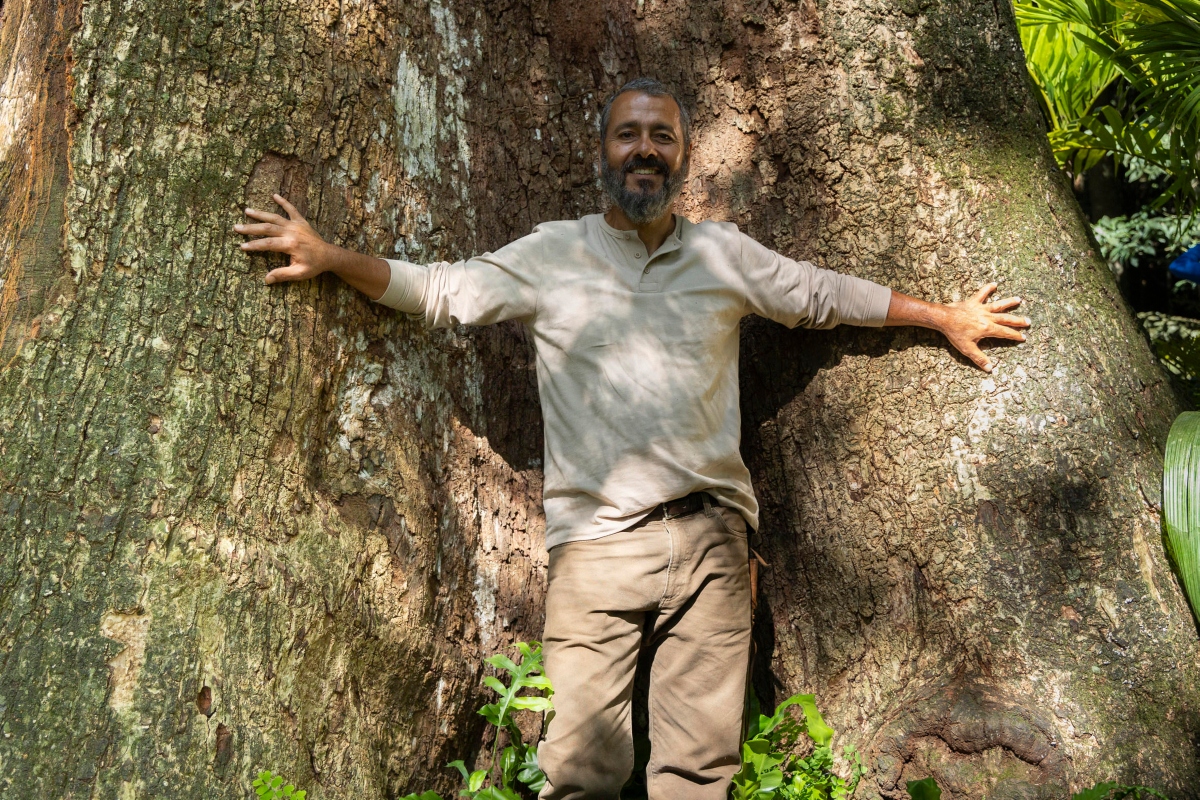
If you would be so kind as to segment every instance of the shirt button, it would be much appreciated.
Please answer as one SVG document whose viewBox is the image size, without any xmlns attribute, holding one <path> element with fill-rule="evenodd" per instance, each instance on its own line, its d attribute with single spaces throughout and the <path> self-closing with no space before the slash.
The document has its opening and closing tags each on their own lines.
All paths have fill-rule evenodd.
<svg viewBox="0 0 1200 800">
<path fill-rule="evenodd" d="M 642 254 L 640 253 L 636 253 L 635 256 L 635 258 L 640 259 L 642 258 Z"/>
</svg>

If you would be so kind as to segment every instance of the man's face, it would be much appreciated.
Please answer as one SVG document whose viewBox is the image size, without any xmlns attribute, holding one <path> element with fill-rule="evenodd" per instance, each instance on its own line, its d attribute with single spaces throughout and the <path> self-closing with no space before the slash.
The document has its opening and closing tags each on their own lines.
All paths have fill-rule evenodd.
<svg viewBox="0 0 1200 800">
<path fill-rule="evenodd" d="M 604 135 L 601 153 L 601 173 L 604 186 L 611 198 L 634 224 L 644 224 L 659 218 L 669 210 L 671 204 L 682 188 L 688 169 L 688 148 L 684 146 L 679 108 L 671 97 L 649 95 L 631 91 L 618 96 L 611 107 L 608 128 Z"/>
</svg>

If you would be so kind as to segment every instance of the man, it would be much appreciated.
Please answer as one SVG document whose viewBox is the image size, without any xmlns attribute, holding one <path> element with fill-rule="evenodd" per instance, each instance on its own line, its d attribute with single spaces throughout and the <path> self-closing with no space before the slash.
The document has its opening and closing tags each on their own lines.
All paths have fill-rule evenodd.
<svg viewBox="0 0 1200 800">
<path fill-rule="evenodd" d="M 544 647 L 546 670 L 555 687 L 555 715 L 538 755 L 548 781 L 541 798 L 614 798 L 632 770 L 631 696 L 635 664 L 643 647 L 651 650 L 649 795 L 653 800 L 723 798 L 738 764 L 751 623 L 747 533 L 758 525 L 758 507 L 739 450 L 740 426 L 737 369 L 739 320 L 752 312 L 792 326 L 913 325 L 936 328 L 981 369 L 993 369 L 977 342 L 986 337 L 1021 340 L 1029 320 L 1008 314 L 1020 298 L 987 303 L 991 283 L 969 300 L 948 305 L 932 304 L 776 254 L 725 223 L 691 222 L 670 212 L 686 176 L 692 143 L 689 116 L 675 95 L 655 80 L 639 79 L 618 90 L 601 115 L 600 176 L 614 206 L 605 214 L 545 224 L 493 254 L 425 267 L 363 256 L 325 243 L 283 197 L 275 197 L 291 218 L 247 209 L 256 224 L 236 225 L 237 232 L 265 237 L 243 243 L 244 250 L 288 253 L 292 263 L 267 273 L 266 283 L 307 279 L 330 270 L 376 301 L 423 317 L 430 327 L 521 319 L 534 335 L 545 432 L 544 503 L 549 564 Z"/>
</svg>

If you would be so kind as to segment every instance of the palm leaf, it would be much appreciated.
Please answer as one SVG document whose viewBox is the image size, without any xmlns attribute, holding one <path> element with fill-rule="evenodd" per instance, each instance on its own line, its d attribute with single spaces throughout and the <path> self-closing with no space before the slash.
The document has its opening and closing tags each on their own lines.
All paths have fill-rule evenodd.
<svg viewBox="0 0 1200 800">
<path fill-rule="evenodd" d="M 1124 15 L 1111 0 L 1013 0 L 1018 22 L 1022 26 L 1052 26 L 1065 25 L 1074 37 L 1093 50 L 1103 59 L 1111 60 L 1114 53 L 1120 49 L 1121 43 L 1116 31 Z"/>
<path fill-rule="evenodd" d="M 1074 161 L 1074 170 L 1077 174 L 1091 167 L 1106 155 L 1113 154 L 1133 157 L 1166 171 L 1170 170 L 1172 160 L 1162 127 L 1151 120 L 1126 120 L 1116 108 L 1106 105 L 1078 120 L 1069 127 L 1049 132 L 1049 136 L 1052 148 L 1061 162 Z"/>
<path fill-rule="evenodd" d="M 1099 96 L 1121 74 L 1114 66 L 1099 56 L 1074 35 L 1074 26 L 1070 24 L 1056 25 L 1025 25 L 1020 29 L 1022 40 L 1027 56 L 1027 65 L 1041 96 L 1052 129 L 1061 129 L 1069 126 L 1089 111 Z"/>
<path fill-rule="evenodd" d="M 1129 77 L 1137 93 L 1135 101 L 1142 113 L 1160 119 L 1172 134 L 1172 166 L 1176 172 L 1194 164 L 1200 145 L 1200 2 L 1192 0 L 1137 0 L 1136 5 L 1141 12 L 1140 19 L 1129 24 L 1123 32 L 1126 42 L 1122 54 L 1138 66 L 1138 73 Z"/>
<path fill-rule="evenodd" d="M 1169 433 L 1164 461 L 1163 494 L 1163 518 L 1169 553 L 1175 565 L 1194 614 L 1200 619 L 1200 412 L 1185 412 L 1177 418 Z"/>
<path fill-rule="evenodd" d="M 1077 128 L 1079 120 L 1089 112 L 1103 93 L 1122 74 L 1113 58 L 1113 52 L 1119 45 L 1108 32 L 1114 22 L 1109 4 L 1095 0 L 1015 0 L 1014 4 L 1027 66 L 1037 88 L 1053 137 L 1058 132 Z M 1055 148 L 1061 165 L 1065 166 L 1071 162 L 1071 155 Z"/>
<path fill-rule="evenodd" d="M 1079 175 L 1109 155 L 1137 157 L 1167 173 L 1170 180 L 1153 205 L 1158 209 L 1175 200 L 1182 206 L 1196 206 L 1200 178 L 1196 157 L 1200 154 L 1200 0 L 1013 0 L 1029 70 L 1037 86 L 1050 126 L 1049 136 L 1057 161 Z M 1108 105 L 1096 106 L 1104 96 Z"/>
</svg>

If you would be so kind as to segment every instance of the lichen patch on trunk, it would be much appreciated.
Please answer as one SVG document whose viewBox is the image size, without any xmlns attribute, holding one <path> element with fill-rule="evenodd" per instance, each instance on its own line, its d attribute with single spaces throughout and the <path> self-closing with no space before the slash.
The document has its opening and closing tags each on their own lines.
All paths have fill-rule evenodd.
<svg viewBox="0 0 1200 800">
<path fill-rule="evenodd" d="M 132 707 L 145 659 L 146 642 L 151 620 L 150 615 L 145 613 L 127 613 L 108 611 L 101 619 L 100 634 L 124 646 L 109 662 L 110 676 L 109 706 L 116 712 L 124 712 Z"/>
<path fill-rule="evenodd" d="M 4 159 L 23 128 L 30 99 L 29 88 L 21 62 L 13 57 L 5 67 L 0 83 L 0 159 Z"/>
</svg>

